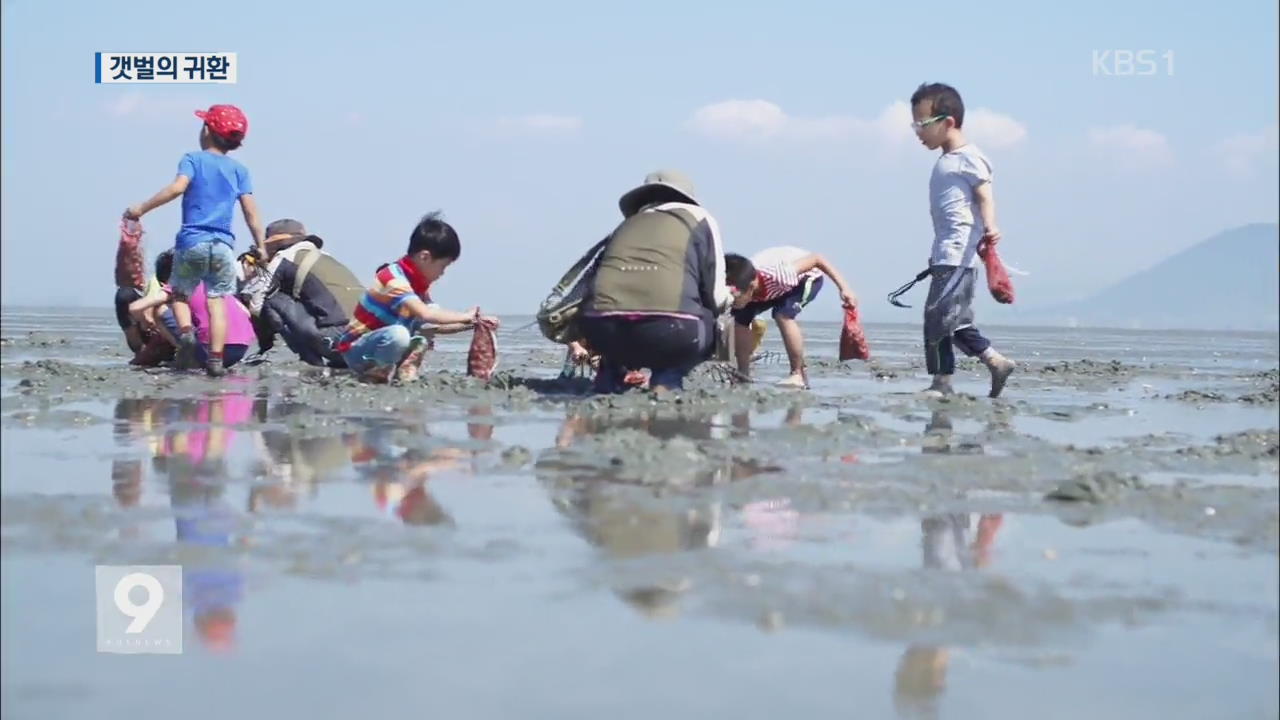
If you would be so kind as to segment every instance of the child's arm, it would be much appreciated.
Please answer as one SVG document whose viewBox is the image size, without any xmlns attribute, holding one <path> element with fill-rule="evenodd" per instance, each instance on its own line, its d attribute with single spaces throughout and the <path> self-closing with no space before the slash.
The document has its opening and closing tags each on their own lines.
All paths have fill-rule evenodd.
<svg viewBox="0 0 1280 720">
<path fill-rule="evenodd" d="M 425 323 L 430 323 L 434 325 L 450 326 L 459 324 L 474 328 L 477 310 L 473 309 L 464 313 L 456 312 L 437 307 L 429 306 L 418 297 L 411 297 L 404 300 L 403 304 L 414 317 Z M 487 316 L 479 319 L 495 328 L 500 324 L 497 317 Z"/>
<path fill-rule="evenodd" d="M 129 305 L 129 311 L 131 316 L 140 321 L 144 320 L 147 311 L 165 304 L 170 301 L 170 294 L 163 291 L 148 296 L 135 301 Z"/>
<path fill-rule="evenodd" d="M 816 268 L 830 278 L 836 285 L 840 293 L 843 305 L 849 308 L 855 307 L 858 301 L 857 297 L 836 268 L 824 256 L 817 254 L 811 254 L 796 262 L 795 269 L 797 274 L 802 274 Z"/>
<path fill-rule="evenodd" d="M 125 211 L 124 215 L 125 219 L 137 220 L 150 211 L 165 204 L 182 195 L 188 187 L 190 180 L 187 176 L 179 174 L 172 182 L 146 201 L 138 205 L 132 206 Z"/>
<path fill-rule="evenodd" d="M 995 214 L 995 203 L 993 194 L 992 183 L 988 181 L 977 185 L 974 189 L 974 195 L 984 227 L 983 239 L 990 242 L 999 242 L 1001 235 L 996 225 Z"/>
<path fill-rule="evenodd" d="M 268 256 L 266 250 L 264 230 L 260 220 L 255 200 L 252 194 L 246 193 L 239 198 L 245 222 L 252 234 L 259 259 L 265 261 Z"/>
<path fill-rule="evenodd" d="M 469 322 L 467 323 L 454 323 L 435 326 L 430 331 L 435 334 L 454 334 L 475 328 L 473 324 Z"/>
</svg>

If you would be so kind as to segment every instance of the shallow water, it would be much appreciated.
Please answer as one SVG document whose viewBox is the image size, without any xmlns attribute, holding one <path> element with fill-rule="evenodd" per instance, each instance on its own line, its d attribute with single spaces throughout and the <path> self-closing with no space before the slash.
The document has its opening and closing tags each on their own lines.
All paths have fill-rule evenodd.
<svg viewBox="0 0 1280 720">
<path fill-rule="evenodd" d="M 1132 718 L 1275 717 L 1278 711 L 1277 423 L 1274 389 L 1277 336 L 998 328 L 1001 349 L 1024 363 L 1001 401 L 986 400 L 978 368 L 966 364 L 953 402 L 925 401 L 912 393 L 926 384 L 912 326 L 869 326 L 874 362 L 835 365 L 835 325 L 807 325 L 813 392 L 791 393 L 768 387 L 786 368 L 764 362 L 755 387 L 729 390 L 700 377 L 680 404 L 628 396 L 612 403 L 431 375 L 415 389 L 362 388 L 277 357 L 222 381 L 124 369 L 123 345 L 107 314 L 4 310 L 3 334 L 3 708 L 6 717 L 207 717 L 390 716 L 418 711 L 449 717 L 757 717 Z M 182 564 L 186 582 L 182 655 L 115 655 L 95 652 L 94 564 Z M 515 317 L 500 336 L 501 369 L 521 378 L 554 377 L 561 357 Z M 453 340 L 429 361 L 437 371 L 462 369 L 466 340 Z M 1093 503 L 1044 499 L 1077 480 L 1100 493 Z M 1216 394 L 1211 401 L 1175 399 L 1187 390 Z"/>
</svg>

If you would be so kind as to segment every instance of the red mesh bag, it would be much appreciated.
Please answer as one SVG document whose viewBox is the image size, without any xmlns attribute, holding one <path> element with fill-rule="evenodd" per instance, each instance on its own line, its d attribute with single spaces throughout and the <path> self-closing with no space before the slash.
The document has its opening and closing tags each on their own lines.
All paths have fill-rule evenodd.
<svg viewBox="0 0 1280 720">
<path fill-rule="evenodd" d="M 116 255 L 115 272 L 116 287 L 144 289 L 146 285 L 145 264 L 141 244 L 143 231 L 140 222 L 132 220 L 122 220 L 120 228 L 120 237 Z"/>
<path fill-rule="evenodd" d="M 1009 275 L 996 250 L 997 242 L 984 239 L 980 243 L 977 249 L 978 254 L 984 263 L 989 291 L 996 301 L 1003 304 L 1012 304 L 1014 300 L 1014 287 Z"/>
<path fill-rule="evenodd" d="M 857 308 L 846 308 L 845 315 L 840 341 L 839 359 L 842 361 L 851 359 L 866 360 L 870 358 L 869 346 L 864 332 L 861 325 Z"/>
<path fill-rule="evenodd" d="M 496 331 L 486 323 L 478 321 L 475 327 L 473 336 L 468 355 L 468 375 L 485 380 L 490 379 L 497 367 Z"/>
</svg>

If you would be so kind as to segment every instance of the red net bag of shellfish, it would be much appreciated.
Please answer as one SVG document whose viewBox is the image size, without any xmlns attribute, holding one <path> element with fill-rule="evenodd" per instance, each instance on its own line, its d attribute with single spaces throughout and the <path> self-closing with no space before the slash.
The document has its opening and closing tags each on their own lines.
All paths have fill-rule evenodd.
<svg viewBox="0 0 1280 720">
<path fill-rule="evenodd" d="M 1003 304 L 1012 304 L 1014 300 L 1014 287 L 1008 272 L 998 254 L 996 250 L 996 241 L 983 239 L 977 249 L 977 253 L 984 263 L 989 291 L 996 301 Z"/>
<path fill-rule="evenodd" d="M 468 364 L 467 371 L 468 375 L 485 380 L 490 379 L 498 366 L 497 353 L 496 330 L 487 323 L 479 320 L 478 315 L 468 355 Z"/>
<path fill-rule="evenodd" d="M 146 284 L 145 264 L 141 245 L 142 227 L 138 220 L 122 220 L 120 227 L 120 236 L 116 254 L 115 273 L 116 287 L 144 289 Z"/>
<path fill-rule="evenodd" d="M 839 358 L 842 361 L 851 359 L 866 360 L 870 358 L 869 345 L 861 325 L 857 308 L 846 308 L 840 341 Z"/>
</svg>

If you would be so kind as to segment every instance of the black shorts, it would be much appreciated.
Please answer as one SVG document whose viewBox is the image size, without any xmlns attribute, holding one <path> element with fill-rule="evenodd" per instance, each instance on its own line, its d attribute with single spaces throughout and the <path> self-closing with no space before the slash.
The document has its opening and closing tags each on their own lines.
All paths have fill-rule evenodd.
<svg viewBox="0 0 1280 720">
<path fill-rule="evenodd" d="M 757 316 L 767 310 L 772 310 L 772 315 L 775 319 L 780 317 L 793 319 L 815 298 L 823 284 L 823 278 L 819 276 L 806 279 L 786 294 L 768 301 L 748 303 L 745 307 L 732 311 L 735 322 L 741 326 L 749 326 Z"/>
<path fill-rule="evenodd" d="M 135 301 L 143 297 L 143 293 L 135 288 L 129 287 L 127 288 L 118 288 L 115 297 L 115 309 L 117 322 L 122 330 L 127 330 L 134 325 L 133 319 L 129 315 L 129 306 Z"/>
<path fill-rule="evenodd" d="M 672 368 L 690 369 L 706 359 L 714 347 L 715 329 L 710 319 L 659 316 L 634 319 L 611 316 L 589 316 L 582 319 L 581 326 L 585 341 L 591 349 L 616 365 L 630 369 L 647 368 L 653 370 Z"/>
</svg>

